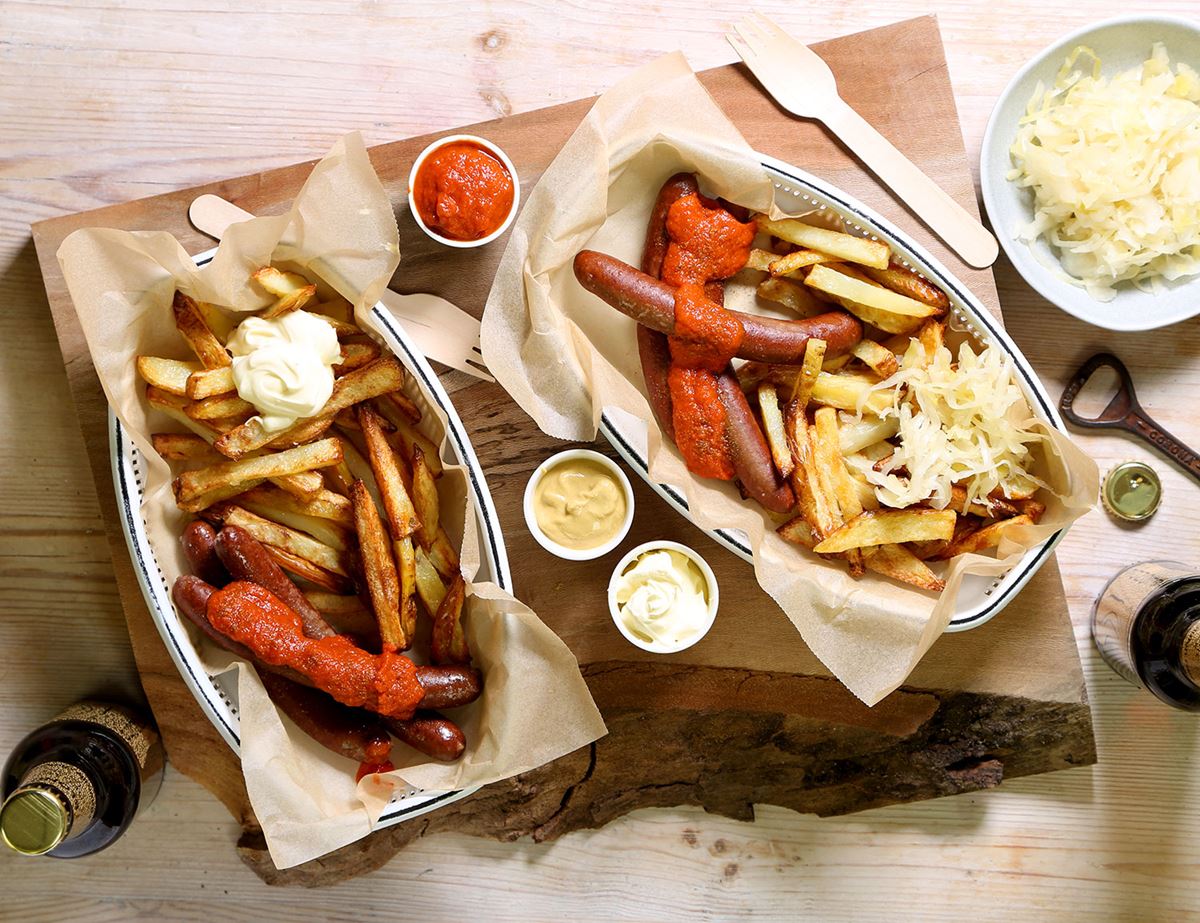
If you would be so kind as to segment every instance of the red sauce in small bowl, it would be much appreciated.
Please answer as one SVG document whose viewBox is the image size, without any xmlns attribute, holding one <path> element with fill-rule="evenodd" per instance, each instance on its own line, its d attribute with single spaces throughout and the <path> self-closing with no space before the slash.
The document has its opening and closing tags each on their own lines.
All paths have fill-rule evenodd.
<svg viewBox="0 0 1200 923">
<path fill-rule="evenodd" d="M 504 224 L 513 207 L 515 190 L 513 178 L 505 164 L 487 149 L 468 141 L 453 141 L 435 149 L 426 157 L 417 171 L 412 192 L 418 214 L 425 226 L 440 236 L 457 241 L 473 241 L 489 236 Z"/>
</svg>

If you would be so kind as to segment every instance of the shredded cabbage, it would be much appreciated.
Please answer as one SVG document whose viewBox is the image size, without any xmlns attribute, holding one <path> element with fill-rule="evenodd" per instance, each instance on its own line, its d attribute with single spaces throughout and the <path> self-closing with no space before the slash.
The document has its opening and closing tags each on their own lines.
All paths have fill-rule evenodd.
<svg viewBox="0 0 1200 923">
<path fill-rule="evenodd" d="M 1007 497 L 1014 488 L 1046 484 L 1026 470 L 1033 462 L 1029 446 L 1045 438 L 1031 429 L 1033 421 L 1024 397 L 1014 379 L 1011 356 L 989 346 L 976 355 L 968 343 L 961 344 L 956 364 L 950 350 L 943 345 L 927 358 L 919 341 L 914 340 L 902 369 L 873 387 L 879 390 L 892 389 L 893 405 L 888 415 L 897 417 L 899 445 L 878 472 L 870 468 L 864 473 L 882 505 L 900 508 L 923 502 L 941 510 L 950 503 L 952 486 L 960 482 L 967 491 L 967 505 L 998 490 Z"/>
<path fill-rule="evenodd" d="M 1161 278 L 1169 281 L 1200 272 L 1200 74 L 1181 62 L 1173 73 L 1165 46 L 1156 42 L 1146 63 L 1108 79 L 1101 75 L 1099 58 L 1083 45 L 1071 52 L 1049 90 L 1039 83 L 1021 121 L 1010 153 L 1015 166 L 1007 178 L 1033 190 L 1036 216 L 1017 236 L 1027 242 L 1042 236 L 1058 250 L 1063 269 L 1098 301 L 1112 300 L 1116 283 L 1128 281 L 1145 290 L 1158 291 Z M 1084 55 L 1093 61 L 1089 76 L 1075 66 Z"/>
</svg>

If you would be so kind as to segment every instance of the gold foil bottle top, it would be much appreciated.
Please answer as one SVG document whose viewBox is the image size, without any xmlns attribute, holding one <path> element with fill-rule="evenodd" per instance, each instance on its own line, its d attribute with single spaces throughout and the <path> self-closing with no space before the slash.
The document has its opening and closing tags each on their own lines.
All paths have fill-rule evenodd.
<svg viewBox="0 0 1200 923">
<path fill-rule="evenodd" d="M 66 838 L 70 828 L 70 812 L 63 800 L 53 791 L 39 787 L 26 787 L 14 791 L 0 808 L 0 838 L 6 846 L 21 854 L 35 856 L 50 852 Z"/>
<path fill-rule="evenodd" d="M 1103 504 L 1112 516 L 1128 522 L 1139 522 L 1148 519 L 1158 509 L 1162 494 L 1161 482 L 1157 474 L 1150 466 L 1138 461 L 1126 461 L 1116 466 L 1106 475 L 1101 494 Z"/>
</svg>

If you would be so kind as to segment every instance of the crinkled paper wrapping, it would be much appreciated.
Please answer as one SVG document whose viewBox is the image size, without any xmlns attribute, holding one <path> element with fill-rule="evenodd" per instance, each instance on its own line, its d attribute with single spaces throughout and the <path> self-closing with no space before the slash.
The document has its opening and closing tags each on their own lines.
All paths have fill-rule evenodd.
<svg viewBox="0 0 1200 923">
<path fill-rule="evenodd" d="M 175 508 L 169 466 L 152 450 L 149 434 L 179 428 L 150 408 L 134 366 L 135 355 L 191 358 L 172 321 L 171 302 L 176 287 L 196 298 L 250 312 L 269 302 L 247 282 L 251 271 L 268 263 L 286 263 L 310 273 L 353 303 L 360 326 L 378 335 L 367 309 L 377 301 L 399 263 L 398 233 L 389 197 L 373 171 L 359 134 L 343 137 L 313 171 L 287 214 L 255 219 L 231 227 L 212 262 L 200 269 L 170 234 L 99 229 L 78 230 L 63 243 L 58 256 L 98 374 L 110 405 L 145 459 L 145 496 L 142 511 L 157 561 L 169 582 L 187 569 L 177 537 L 189 517 Z M 570 651 L 533 612 L 493 583 L 472 584 L 463 621 L 486 686 L 480 701 L 450 713 L 462 726 L 469 742 L 465 757 L 452 764 L 432 762 L 399 742 L 392 751 L 397 771 L 355 783 L 356 765 L 317 745 L 273 707 L 253 669 L 206 642 L 200 647 L 210 674 L 237 669 L 242 765 L 250 799 L 276 866 L 287 868 L 337 849 L 371 832 L 393 793 L 415 788 L 446 791 L 487 784 L 541 765 L 602 737 L 606 730 Z M 440 486 L 443 509 L 465 511 L 444 521 L 452 540 L 463 540 L 462 566 L 469 581 L 479 566 L 479 552 L 465 469 L 447 464 Z M 408 376 L 407 394 L 422 406 L 445 460 L 445 419 Z"/>
<path fill-rule="evenodd" d="M 737 528 L 749 535 L 758 582 L 775 599 L 819 659 L 864 702 L 873 705 L 901 684 L 953 615 L 959 584 L 966 573 L 1000 574 L 1026 549 L 1063 528 L 1094 504 L 1098 478 L 1095 463 L 1064 436 L 1046 426 L 1045 469 L 1056 492 L 1040 525 L 1013 532 L 997 557 L 962 555 L 948 567 L 946 590 L 937 597 L 871 574 L 855 581 L 840 565 L 823 561 L 777 537 L 770 517 L 729 484 L 690 476 L 675 448 L 664 441 L 647 403 L 632 321 L 582 289 L 573 275 L 572 260 L 580 249 L 594 249 L 639 265 L 650 208 L 664 179 L 681 170 L 696 172 L 706 193 L 777 215 L 773 187 L 754 152 L 696 79 L 680 53 L 653 61 L 602 96 L 534 188 L 513 230 L 487 303 L 481 342 L 490 371 L 548 435 L 567 440 L 594 440 L 602 410 L 615 406 L 647 422 L 652 478 L 683 487 L 692 515 L 703 528 Z M 756 310 L 751 292 L 731 286 L 726 301 L 742 310 Z"/>
</svg>

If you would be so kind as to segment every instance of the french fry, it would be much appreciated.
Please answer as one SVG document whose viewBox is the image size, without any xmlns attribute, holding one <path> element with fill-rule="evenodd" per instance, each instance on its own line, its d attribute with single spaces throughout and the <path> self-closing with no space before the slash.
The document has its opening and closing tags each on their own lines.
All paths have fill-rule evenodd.
<svg viewBox="0 0 1200 923">
<path fill-rule="evenodd" d="M 176 395 L 185 395 L 189 376 L 201 368 L 200 363 L 139 355 L 136 359 L 136 367 L 139 374 L 146 383 Z"/>
<path fill-rule="evenodd" d="M 243 508 L 261 517 L 307 534 L 344 554 L 349 548 L 348 529 L 329 520 L 298 511 L 286 501 L 295 499 L 288 494 L 275 488 L 259 486 L 240 495 L 237 502 Z"/>
<path fill-rule="evenodd" d="M 310 309 L 315 313 L 320 313 L 340 321 L 353 322 L 353 307 L 347 299 L 337 294 L 333 294 Z"/>
<path fill-rule="evenodd" d="M 258 284 L 270 294 L 278 298 L 299 292 L 312 287 L 308 279 L 298 273 L 281 270 L 273 266 L 268 265 L 257 270 L 251 274 L 251 279 Z"/>
<path fill-rule="evenodd" d="M 243 319 L 243 315 L 227 311 L 216 305 L 207 302 L 197 301 L 196 306 L 200 315 L 219 342 L 226 343 L 233 331 Z"/>
<path fill-rule="evenodd" d="M 325 570 L 343 577 L 349 576 L 342 555 L 338 550 L 300 531 L 262 517 L 236 504 L 223 504 L 212 507 L 205 517 L 216 519 L 224 524 L 243 528 L 262 543 L 273 545 L 304 559 Z"/>
<path fill-rule="evenodd" d="M 799 271 L 811 266 L 823 263 L 838 262 L 839 258 L 810 249 L 801 249 L 782 256 L 778 256 L 768 265 L 767 270 L 773 276 L 797 275 Z"/>
<path fill-rule="evenodd" d="M 873 378 L 852 374 L 833 374 L 822 371 L 818 374 L 810 396 L 813 402 L 857 413 L 861 399 L 863 411 L 878 415 L 892 406 L 893 396 L 890 389 L 871 391 L 872 386 L 877 383 Z"/>
<path fill-rule="evenodd" d="M 751 269 L 766 272 L 770 272 L 770 265 L 779 258 L 779 255 L 769 250 L 758 248 L 753 248 L 750 252 L 746 263 L 743 269 Z"/>
<path fill-rule="evenodd" d="M 968 506 L 967 501 L 968 494 L 966 488 L 959 483 L 951 486 L 951 496 L 947 507 L 959 513 L 968 513 L 989 519 L 1008 518 L 1017 515 L 1020 511 L 1014 504 L 1002 499 L 978 498 Z"/>
<path fill-rule="evenodd" d="M 763 299 L 781 304 L 801 317 L 811 317 L 825 312 L 828 308 L 818 300 L 802 284 L 785 279 L 772 277 L 761 282 L 757 287 L 757 294 Z"/>
<path fill-rule="evenodd" d="M 341 442 L 336 437 L 276 453 L 254 456 L 185 472 L 176 479 L 176 497 L 179 502 L 190 500 L 215 488 L 244 483 L 251 480 L 292 475 L 328 466 L 342 459 L 343 451 Z"/>
<path fill-rule="evenodd" d="M 445 579 L 449 579 L 460 571 L 460 561 L 458 553 L 450 541 L 443 527 L 439 526 L 433 542 L 428 551 L 429 559 L 439 574 Z"/>
<path fill-rule="evenodd" d="M 815 547 L 816 541 L 810 526 L 803 514 L 794 517 L 777 528 L 776 532 L 787 541 L 812 549 Z"/>
<path fill-rule="evenodd" d="M 201 420 L 219 420 L 241 415 L 255 413 L 255 407 L 235 394 L 223 394 L 193 402 L 185 407 L 185 413 L 194 419 Z"/>
<path fill-rule="evenodd" d="M 303 516 L 325 520 L 352 529 L 354 522 L 351 501 L 346 497 L 321 487 L 313 497 L 302 498 L 274 486 L 265 486 L 248 491 L 245 496 L 257 503 L 269 505 Z"/>
<path fill-rule="evenodd" d="M 309 304 L 316 295 L 316 285 L 308 285 L 296 290 L 280 296 L 275 303 L 262 310 L 258 315 L 264 319 L 273 319 L 295 310 L 302 308 Z"/>
<path fill-rule="evenodd" d="M 153 448 L 164 460 L 173 461 L 216 463 L 223 461 L 223 457 L 218 454 L 205 439 L 195 434 L 155 433 L 151 436 Z"/>
<path fill-rule="evenodd" d="M 914 318 L 924 318 L 939 313 L 937 309 L 880 286 L 826 266 L 820 265 L 813 267 L 804 280 L 806 285 L 833 296 L 852 313 L 888 332 L 899 333 L 911 328 Z"/>
<path fill-rule="evenodd" d="M 863 550 L 866 568 L 891 578 L 933 592 L 941 592 L 945 587 L 944 581 L 935 575 L 932 570 L 903 545 L 895 544 L 886 544 Z"/>
<path fill-rule="evenodd" d="M 308 600 L 321 614 L 339 634 L 349 633 L 368 638 L 378 635 L 378 628 L 374 616 L 364 605 L 358 595 L 344 595 L 322 590 L 308 590 L 304 593 Z"/>
<path fill-rule="evenodd" d="M 439 500 L 437 485 L 424 453 L 419 445 L 414 444 L 412 451 L 412 501 L 415 508 L 417 520 L 416 536 L 422 547 L 430 549 L 438 530 Z"/>
<path fill-rule="evenodd" d="M 839 445 L 843 455 L 850 455 L 890 438 L 898 432 L 899 423 L 896 417 L 883 418 L 875 416 L 864 416 L 862 420 L 842 420 L 839 429 Z"/>
<path fill-rule="evenodd" d="M 177 290 L 174 295 L 172 307 L 176 326 L 179 331 L 205 368 L 214 368 L 231 365 L 231 360 L 223 345 L 217 338 L 204 319 L 194 299 Z"/>
<path fill-rule="evenodd" d="M 323 488 L 323 479 L 319 472 L 314 470 L 270 478 L 273 483 L 283 490 L 305 500 L 314 499 Z"/>
<path fill-rule="evenodd" d="M 185 499 L 177 499 L 176 504 L 182 511 L 195 513 L 207 513 L 210 507 L 241 496 L 247 489 L 260 485 L 263 481 L 255 479 L 244 483 L 219 485 L 207 491 Z"/>
<path fill-rule="evenodd" d="M 425 551 L 419 547 L 414 547 L 415 563 L 415 575 L 417 594 L 430 617 L 435 616 L 446 594 L 446 587 L 437 569 Z"/>
<path fill-rule="evenodd" d="M 840 436 L 836 410 L 824 406 L 817 410 L 814 416 L 814 425 L 820 450 L 818 463 L 828 467 L 833 492 L 837 500 L 842 522 L 852 520 L 863 512 L 863 505 L 860 499 L 858 489 L 846 465 L 840 449 Z M 863 569 L 863 557 L 856 549 L 847 553 L 851 571 L 856 576 L 861 576 Z"/>
<path fill-rule="evenodd" d="M 949 301 L 945 293 L 911 270 L 892 260 L 886 268 L 864 267 L 862 271 L 875 281 L 898 293 L 944 311 L 949 308 Z"/>
<path fill-rule="evenodd" d="M 341 361 L 333 367 L 335 374 L 339 376 L 367 364 L 380 356 L 381 352 L 378 346 L 372 342 L 363 343 L 341 343 Z"/>
<path fill-rule="evenodd" d="M 261 421 L 255 418 L 218 438 L 215 444 L 217 450 L 228 457 L 236 459 L 269 443 L 280 446 L 301 441 L 297 437 L 312 429 L 314 419 L 322 421 L 327 428 L 339 411 L 360 402 L 400 388 L 404 379 L 403 369 L 395 359 L 386 356 L 336 379 L 331 396 L 319 413 L 312 418 L 301 420 L 281 433 L 267 431 Z"/>
<path fill-rule="evenodd" d="M 213 369 L 202 369 L 191 374 L 186 383 L 186 395 L 193 400 L 201 400 L 221 395 L 230 394 L 236 390 L 231 367 L 226 366 Z"/>
<path fill-rule="evenodd" d="M 417 615 L 416 603 L 417 585 L 416 569 L 417 565 L 414 545 L 411 536 L 392 542 L 400 584 L 400 619 L 402 630 L 407 638 L 411 639 L 415 636 Z"/>
<path fill-rule="evenodd" d="M 865 511 L 825 538 L 813 549 L 818 553 L 834 553 L 873 545 L 896 544 L 904 542 L 952 538 L 956 516 L 952 510 L 936 510 L 924 508 L 911 508 L 900 510 L 875 510 Z"/>
<path fill-rule="evenodd" d="M 415 425 L 422 419 L 422 410 L 401 391 L 395 391 L 376 399 L 377 403 L 386 402 L 393 406 L 398 413 L 402 414 L 408 422 Z"/>
<path fill-rule="evenodd" d="M 1034 524 L 1039 523 L 1046 510 L 1045 504 L 1033 499 L 1023 499 L 1016 502 L 1016 505 L 1020 513 L 1029 517 Z"/>
<path fill-rule="evenodd" d="M 382 497 L 371 466 L 355 442 L 348 437 L 343 440 L 344 464 L 350 474 L 351 485 L 356 480 L 362 480 L 379 508 L 384 508 Z"/>
<path fill-rule="evenodd" d="M 431 639 L 431 660 L 437 665 L 470 663 L 471 657 L 461 622 L 463 605 L 465 600 L 465 583 L 461 574 L 456 574 L 452 580 L 446 594 L 433 619 L 433 629 Z"/>
<path fill-rule="evenodd" d="M 186 398 L 153 386 L 146 386 L 146 397 L 150 405 L 211 443 L 221 434 L 210 421 L 195 421 L 187 415 L 184 408 L 190 403 Z"/>
<path fill-rule="evenodd" d="M 794 463 L 786 439 L 783 416 L 775 386 L 769 383 L 762 383 L 758 389 L 759 405 L 768 444 L 777 468 L 783 477 L 789 477 L 794 467 Z"/>
<path fill-rule="evenodd" d="M 310 561 L 285 549 L 264 542 L 264 547 L 281 568 L 296 576 L 332 593 L 344 593 L 352 588 L 352 583 L 347 577 L 327 571 Z"/>
<path fill-rule="evenodd" d="M 344 460 L 323 470 L 324 475 L 331 489 L 348 498 L 350 487 L 354 479 L 347 464 Z M 346 447 L 344 443 L 343 447 L 344 451 Z"/>
<path fill-rule="evenodd" d="M 363 331 L 355 324 L 351 322 L 340 320 L 339 318 L 322 313 L 318 310 L 320 306 L 308 312 L 321 318 L 332 326 L 339 339 L 343 339 L 362 335 Z"/>
<path fill-rule="evenodd" d="M 849 352 L 838 356 L 827 358 L 823 361 L 822 369 L 829 372 L 836 371 L 844 367 L 853 357 Z"/>
<path fill-rule="evenodd" d="M 925 322 L 918 332 L 917 338 L 925 352 L 925 364 L 928 365 L 933 359 L 937 351 L 944 346 L 945 321 L 930 319 Z"/>
<path fill-rule="evenodd" d="M 757 219 L 759 229 L 798 246 L 814 250 L 845 260 L 882 269 L 888 268 L 890 249 L 883 243 L 803 223 L 795 219 L 772 220 L 760 214 Z"/>
<path fill-rule="evenodd" d="M 405 485 L 395 453 L 385 436 L 382 419 L 369 405 L 363 404 L 358 406 L 358 416 L 367 450 L 367 455 L 374 475 L 388 520 L 393 541 L 398 543 L 412 535 L 421 524 L 417 511 Z"/>
<path fill-rule="evenodd" d="M 388 404 L 383 404 L 380 408 L 396 428 L 394 435 L 394 444 L 398 444 L 402 455 L 411 462 L 416 447 L 420 448 L 428 468 L 436 479 L 442 476 L 443 468 L 436 445 L 397 412 L 388 414 Z"/>
<path fill-rule="evenodd" d="M 998 546 L 1009 528 L 1031 525 L 1035 522 L 1029 514 L 1022 514 L 1012 518 L 995 522 L 954 540 L 936 556 L 942 559 L 949 559 L 963 553 L 976 553 Z"/>
<path fill-rule="evenodd" d="M 407 649 L 413 640 L 404 631 L 400 614 L 400 584 L 388 537 L 378 510 L 363 481 L 357 479 L 351 486 L 351 499 L 354 505 L 355 527 L 358 538 L 364 580 L 384 645 L 399 650 Z"/>
<path fill-rule="evenodd" d="M 899 362 L 895 354 L 877 341 L 866 339 L 862 339 L 851 350 L 852 355 L 868 366 L 882 379 L 888 378 L 899 370 Z"/>
<path fill-rule="evenodd" d="M 821 372 L 827 347 L 826 340 L 811 338 L 806 342 L 802 365 L 791 395 L 790 403 L 797 404 L 801 413 L 805 412 L 810 400 L 817 380 Z"/>
</svg>

